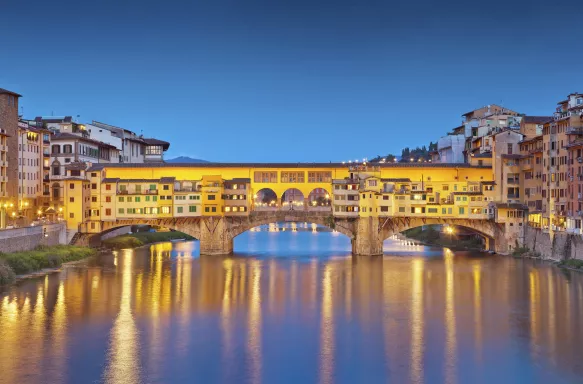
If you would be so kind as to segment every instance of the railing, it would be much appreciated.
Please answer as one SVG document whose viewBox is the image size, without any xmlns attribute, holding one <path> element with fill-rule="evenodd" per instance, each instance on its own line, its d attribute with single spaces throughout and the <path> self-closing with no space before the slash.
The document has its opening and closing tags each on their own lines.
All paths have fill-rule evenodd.
<svg viewBox="0 0 583 384">
<path fill-rule="evenodd" d="M 583 127 L 569 127 L 568 129 L 567 127 L 566 133 L 568 134 L 583 135 Z"/>
</svg>

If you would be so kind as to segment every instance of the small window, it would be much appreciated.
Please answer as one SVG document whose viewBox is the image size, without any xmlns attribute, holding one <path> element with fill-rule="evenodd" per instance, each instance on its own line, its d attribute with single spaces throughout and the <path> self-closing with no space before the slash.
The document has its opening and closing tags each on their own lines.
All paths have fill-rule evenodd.
<svg viewBox="0 0 583 384">
<path fill-rule="evenodd" d="M 109 191 L 111 190 L 111 185 L 109 184 L 108 183 L 105 187 L 106 190 Z"/>
<path fill-rule="evenodd" d="M 74 203 L 74 197 L 70 197 L 70 202 L 73 203 Z"/>
<path fill-rule="evenodd" d="M 70 183 L 70 189 L 74 189 L 74 183 Z"/>
<path fill-rule="evenodd" d="M 183 207 L 179 206 L 178 208 L 177 206 L 177 213 L 183 213 Z"/>
<path fill-rule="evenodd" d="M 190 205 L 189 208 L 189 212 L 196 212 L 196 206 L 192 205 Z"/>
<path fill-rule="evenodd" d="M 105 213 L 106 216 L 111 216 L 111 210 L 110 208 L 106 208 Z"/>
<path fill-rule="evenodd" d="M 163 190 L 169 190 L 169 185 L 163 185 Z"/>
<path fill-rule="evenodd" d="M 118 197 L 118 201 L 120 202 L 124 202 L 124 197 Z"/>
<path fill-rule="evenodd" d="M 124 214 L 124 208 L 119 208 L 118 211 L 119 214 Z"/>
<path fill-rule="evenodd" d="M 215 195 L 208 195 L 208 200 L 215 200 L 216 199 Z"/>
</svg>

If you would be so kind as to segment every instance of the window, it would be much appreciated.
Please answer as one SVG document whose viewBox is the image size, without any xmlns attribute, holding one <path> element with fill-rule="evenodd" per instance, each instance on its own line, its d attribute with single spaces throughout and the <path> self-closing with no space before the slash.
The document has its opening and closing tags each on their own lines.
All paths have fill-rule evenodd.
<svg viewBox="0 0 583 384">
<path fill-rule="evenodd" d="M 216 199 L 215 195 L 210 195 L 209 193 L 208 198 L 208 200 L 214 200 Z"/>
<path fill-rule="evenodd" d="M 92 183 L 91 185 L 91 189 L 96 190 L 97 188 L 97 184 L 96 183 Z"/>
<path fill-rule="evenodd" d="M 459 214 L 461 215 L 465 214 L 465 208 L 463 207 L 459 207 Z"/>
<path fill-rule="evenodd" d="M 169 185 L 163 185 L 163 190 L 167 190 L 165 191 L 169 190 Z"/>
<path fill-rule="evenodd" d="M 135 202 L 141 202 L 141 197 L 137 196 L 135 198 Z"/>
<path fill-rule="evenodd" d="M 108 203 L 112 202 L 111 201 L 111 196 L 106 196 L 105 201 Z"/>
<path fill-rule="evenodd" d="M 69 144 L 65 144 L 63 147 L 63 153 L 70 154 L 72 153 L 72 145 Z"/>
<path fill-rule="evenodd" d="M 74 189 L 74 183 L 70 183 L 70 189 Z"/>
<path fill-rule="evenodd" d="M 111 216 L 111 210 L 110 208 L 106 208 L 105 211 L 105 215 L 107 216 Z"/>
<path fill-rule="evenodd" d="M 216 212 L 216 207 L 211 207 L 211 211 L 214 212 Z"/>
<path fill-rule="evenodd" d="M 318 172 L 308 172 L 308 182 L 311 183 L 331 182 L 331 172 L 327 171 L 320 171 Z"/>
<path fill-rule="evenodd" d="M 164 214 L 169 214 L 170 212 L 170 207 L 168 206 L 163 206 L 165 207 L 161 207 L 161 212 Z"/>
<path fill-rule="evenodd" d="M 189 208 L 189 212 L 196 212 L 196 206 L 192 205 L 190 205 Z"/>
<path fill-rule="evenodd" d="M 155 203 L 158 199 L 157 198 L 157 196 L 152 196 L 152 199 Z"/>
<path fill-rule="evenodd" d="M 268 172 L 255 171 L 254 174 L 254 182 L 259 183 L 276 183 L 277 181 L 277 173 L 276 171 Z"/>
<path fill-rule="evenodd" d="M 284 183 L 303 183 L 305 182 L 304 178 L 305 173 L 303 172 L 281 172 L 281 182 Z"/>
<path fill-rule="evenodd" d="M 376 187 L 377 185 L 377 180 L 369 180 L 368 185 L 371 187 Z"/>
<path fill-rule="evenodd" d="M 72 203 L 74 203 L 74 197 L 70 197 L 69 201 Z"/>
<path fill-rule="evenodd" d="M 52 145 L 51 149 L 51 153 L 54 154 L 59 154 L 60 152 L 60 145 L 58 145 L 54 144 L 56 145 Z"/>
<path fill-rule="evenodd" d="M 210 212 L 210 211 L 209 207 L 205 207 L 205 212 L 208 212 L 206 213 Z"/>
<path fill-rule="evenodd" d="M 156 190 L 156 185 L 154 184 L 150 184 L 149 186 L 149 190 Z"/>
<path fill-rule="evenodd" d="M 92 174 L 91 172 L 91 177 L 97 177 L 97 173 L 93 172 Z"/>
<path fill-rule="evenodd" d="M 177 206 L 177 213 L 183 213 L 183 207 L 179 206 L 178 208 Z"/>
<path fill-rule="evenodd" d="M 190 195 L 189 198 L 189 200 L 200 200 L 200 196 L 198 195 Z"/>
<path fill-rule="evenodd" d="M 124 198 L 125 197 L 122 196 L 118 197 L 118 202 L 124 202 Z"/>
<path fill-rule="evenodd" d="M 124 208 L 119 208 L 118 211 L 119 214 L 124 214 Z"/>
<path fill-rule="evenodd" d="M 111 185 L 109 184 L 108 183 L 105 187 L 106 190 L 109 191 L 111 190 Z"/>
<path fill-rule="evenodd" d="M 55 176 L 59 176 L 61 174 L 60 170 L 60 166 L 56 165 L 54 165 L 52 169 L 53 171 L 52 175 L 53 174 Z"/>
<path fill-rule="evenodd" d="M 136 185 L 135 188 L 135 192 L 137 193 L 141 193 L 141 188 L 142 186 L 140 185 Z"/>
<path fill-rule="evenodd" d="M 91 198 L 91 202 L 92 202 L 96 203 L 97 201 L 97 196 L 92 196 Z"/>
</svg>

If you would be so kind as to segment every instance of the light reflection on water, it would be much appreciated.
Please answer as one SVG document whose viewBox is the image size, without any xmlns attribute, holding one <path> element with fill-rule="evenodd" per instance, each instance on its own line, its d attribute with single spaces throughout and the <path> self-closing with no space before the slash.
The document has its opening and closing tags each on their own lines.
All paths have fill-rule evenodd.
<svg viewBox="0 0 583 384">
<path fill-rule="evenodd" d="M 578 324 L 583 315 L 583 275 L 531 261 L 416 246 L 390 241 L 385 244 L 386 256 L 351 258 L 349 240 L 341 234 L 297 229 L 289 231 L 253 231 L 237 237 L 235 244 L 236 254 L 231 257 L 199 257 L 197 242 L 155 244 L 151 248 L 105 255 L 88 267 L 70 267 L 57 274 L 21 283 L 0 295 L 0 383 L 81 383 L 88 382 L 127 383 L 171 382 L 333 383 L 436 382 L 459 383 L 523 382 L 544 383 L 579 382 L 583 371 L 579 358 L 583 353 L 583 332 Z"/>
</svg>

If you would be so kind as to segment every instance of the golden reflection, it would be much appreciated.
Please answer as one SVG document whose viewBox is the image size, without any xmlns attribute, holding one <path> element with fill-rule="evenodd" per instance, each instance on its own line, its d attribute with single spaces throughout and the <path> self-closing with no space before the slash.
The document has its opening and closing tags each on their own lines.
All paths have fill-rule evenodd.
<svg viewBox="0 0 583 384">
<path fill-rule="evenodd" d="M 554 273 L 551 271 L 548 275 L 547 285 L 548 307 L 548 330 L 550 355 L 551 359 L 554 365 L 556 363 L 555 359 L 556 345 L 556 315 L 555 294 Z"/>
<path fill-rule="evenodd" d="M 191 282 L 192 266 L 191 259 L 187 257 L 178 257 L 176 261 L 177 263 L 175 299 L 178 314 L 179 314 L 178 320 L 180 330 L 177 335 L 177 346 L 179 351 L 183 353 L 187 352 L 191 333 L 189 331 L 190 318 L 191 310 L 190 306 L 191 294 Z"/>
<path fill-rule="evenodd" d="M 423 383 L 423 374 L 424 334 L 424 319 L 423 296 L 423 282 L 424 260 L 420 258 L 413 259 L 412 271 L 413 275 L 412 280 L 411 303 L 411 370 L 410 377 L 412 383 Z"/>
<path fill-rule="evenodd" d="M 537 354 L 537 347 L 539 343 L 538 326 L 538 318 L 540 314 L 539 304 L 540 302 L 540 296 L 539 285 L 538 270 L 533 268 L 529 274 L 529 286 L 530 332 L 530 338 L 531 354 L 534 359 Z"/>
<path fill-rule="evenodd" d="M 454 281 L 454 265 L 453 261 L 454 257 L 454 253 L 449 249 L 445 249 L 444 254 L 446 274 L 445 311 L 446 342 L 445 359 L 445 382 L 451 384 L 456 382 L 457 349 L 456 332 L 455 304 Z"/>
<path fill-rule="evenodd" d="M 327 264 L 324 269 L 324 275 L 322 281 L 322 289 L 321 328 L 320 332 L 321 336 L 320 345 L 320 383 L 333 383 L 334 359 L 334 328 L 333 311 L 331 266 Z"/>
<path fill-rule="evenodd" d="M 222 302 L 221 315 L 221 327 L 223 342 L 223 365 L 225 368 L 229 366 L 229 363 L 232 357 L 233 348 L 232 331 L 232 317 L 231 313 L 232 295 L 231 289 L 233 285 L 233 260 L 228 259 L 223 262 L 223 267 L 225 271 L 225 278 Z"/>
<path fill-rule="evenodd" d="M 46 382 L 53 382 L 55 383 L 63 381 L 66 370 L 67 336 L 67 316 L 65 300 L 65 294 L 64 281 L 60 281 L 58 288 L 57 297 L 52 316 L 52 329 L 50 341 L 50 353 L 53 355 L 52 366 L 50 370 L 51 376 L 50 378 L 45 375 Z"/>
<path fill-rule="evenodd" d="M 105 383 L 140 383 L 139 336 L 131 308 L 132 290 L 132 268 L 133 250 L 123 250 L 121 255 L 122 263 L 122 273 L 121 295 L 119 312 L 112 329 L 106 369 L 104 375 Z"/>
<path fill-rule="evenodd" d="M 251 265 L 251 287 L 249 307 L 248 330 L 248 341 L 247 346 L 250 359 L 250 383 L 261 383 L 262 361 L 262 342 L 261 329 L 262 325 L 261 312 L 261 263 L 258 261 L 253 261 Z"/>
<path fill-rule="evenodd" d="M 481 285 L 481 267 L 479 262 L 475 262 L 472 267 L 472 271 L 474 286 L 474 304 L 475 344 L 477 360 L 481 363 L 482 357 L 482 308 Z"/>
</svg>

